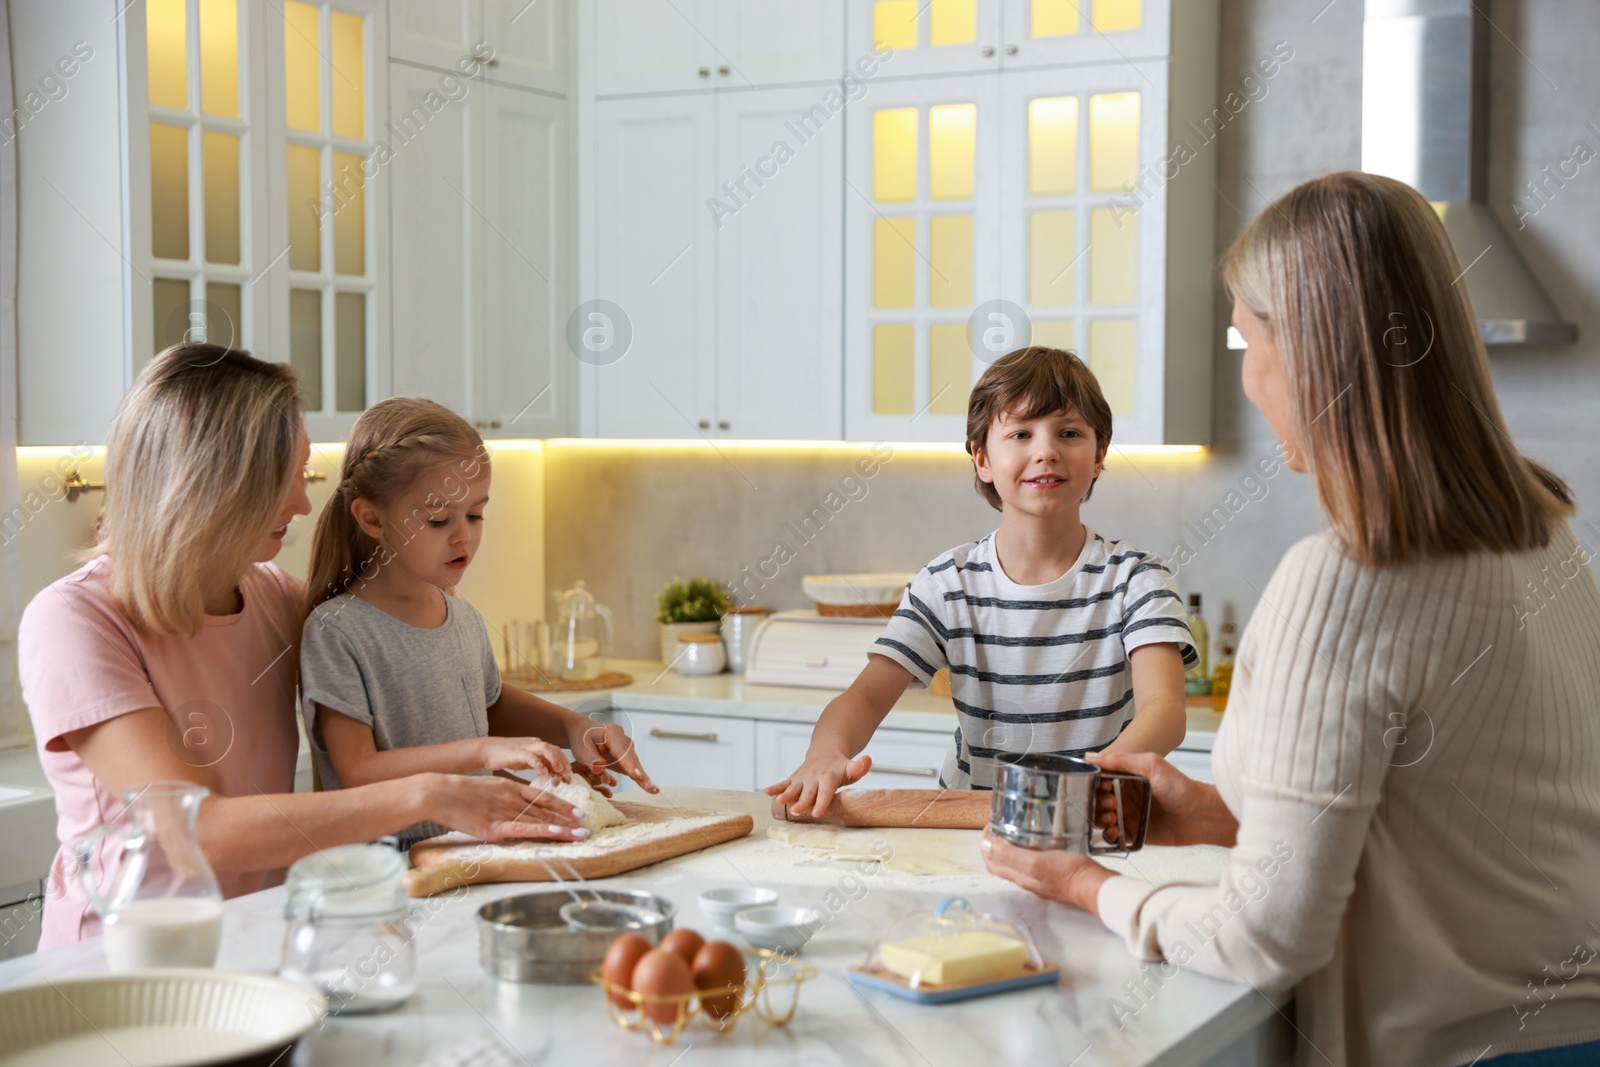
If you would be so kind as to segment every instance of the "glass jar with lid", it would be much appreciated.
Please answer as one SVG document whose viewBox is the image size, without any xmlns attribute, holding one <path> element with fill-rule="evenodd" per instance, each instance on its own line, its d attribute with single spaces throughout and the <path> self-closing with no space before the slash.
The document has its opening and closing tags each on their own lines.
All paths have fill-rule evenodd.
<svg viewBox="0 0 1600 1067">
<path fill-rule="evenodd" d="M 343 846 L 319 851 L 296 862 L 287 873 L 285 915 L 287 925 L 280 976 L 313 987 L 327 996 L 332 1014 L 384 1011 L 402 1004 L 415 990 L 415 952 L 410 901 L 401 882 L 408 863 L 398 851 L 381 844 Z"/>
</svg>

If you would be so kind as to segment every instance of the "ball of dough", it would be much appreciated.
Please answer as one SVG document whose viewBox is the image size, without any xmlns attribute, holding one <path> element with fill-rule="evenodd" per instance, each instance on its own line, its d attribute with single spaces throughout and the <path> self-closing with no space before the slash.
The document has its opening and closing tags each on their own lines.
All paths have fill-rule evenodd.
<svg viewBox="0 0 1600 1067">
<path fill-rule="evenodd" d="M 579 824 L 593 834 L 605 828 L 628 822 L 627 817 L 605 797 L 594 790 L 582 776 L 575 773 L 567 782 L 548 776 L 542 776 L 531 780 L 531 784 L 547 790 L 586 813 Z"/>
</svg>

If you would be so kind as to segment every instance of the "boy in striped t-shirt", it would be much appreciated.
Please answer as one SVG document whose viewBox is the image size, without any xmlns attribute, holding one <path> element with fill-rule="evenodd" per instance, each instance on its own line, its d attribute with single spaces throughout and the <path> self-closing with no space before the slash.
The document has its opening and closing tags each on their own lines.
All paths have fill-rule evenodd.
<svg viewBox="0 0 1600 1067">
<path fill-rule="evenodd" d="M 797 814 L 822 815 L 839 787 L 858 781 L 870 768 L 870 758 L 859 754 L 908 685 L 926 686 L 936 671 L 947 667 L 959 724 L 939 782 L 947 788 L 992 788 L 997 754 L 1013 752 L 1171 751 L 1185 736 L 1184 672 L 1197 656 L 1172 577 L 1157 557 L 1086 529 L 1079 511 L 1102 470 L 1113 417 L 1093 375 L 1075 355 L 1057 349 L 1030 347 L 1009 353 L 986 371 L 970 396 L 966 448 L 973 458 L 977 489 L 1002 515 L 994 533 L 941 554 L 915 576 L 854 684 L 828 705 L 815 728 L 805 761 L 789 778 L 766 788 Z"/>
</svg>

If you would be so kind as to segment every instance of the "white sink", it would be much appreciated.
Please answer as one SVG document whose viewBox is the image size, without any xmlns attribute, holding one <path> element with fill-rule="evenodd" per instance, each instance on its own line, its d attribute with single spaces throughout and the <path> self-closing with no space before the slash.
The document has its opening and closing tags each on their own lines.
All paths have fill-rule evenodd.
<svg viewBox="0 0 1600 1067">
<path fill-rule="evenodd" d="M 26 797 L 32 795 L 32 790 L 21 788 L 4 786 L 0 786 L 0 803 Z"/>
</svg>

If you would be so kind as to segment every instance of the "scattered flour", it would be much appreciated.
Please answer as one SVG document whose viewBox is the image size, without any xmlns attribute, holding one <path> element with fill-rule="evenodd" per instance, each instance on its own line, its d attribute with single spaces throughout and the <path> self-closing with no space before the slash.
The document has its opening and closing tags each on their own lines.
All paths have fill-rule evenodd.
<svg viewBox="0 0 1600 1067">
<path fill-rule="evenodd" d="M 487 843 L 458 832 L 431 838 L 414 846 L 412 851 L 413 865 L 420 866 L 455 860 L 549 860 L 589 858 L 604 855 L 654 839 L 708 827 L 728 819 L 729 813 L 696 812 L 656 819 L 628 820 L 628 815 L 608 804 L 624 821 L 601 829 L 587 840 L 575 842 L 529 841 Z"/>
</svg>

